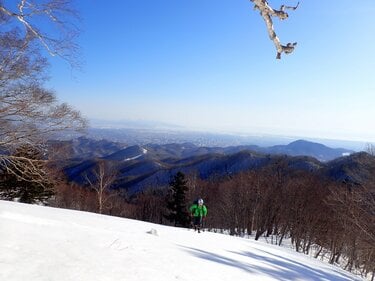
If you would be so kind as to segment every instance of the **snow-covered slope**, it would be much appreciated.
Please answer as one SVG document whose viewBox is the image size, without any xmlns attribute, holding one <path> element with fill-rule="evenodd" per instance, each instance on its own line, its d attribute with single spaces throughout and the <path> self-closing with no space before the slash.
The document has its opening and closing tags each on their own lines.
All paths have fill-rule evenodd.
<svg viewBox="0 0 375 281">
<path fill-rule="evenodd" d="M 81 212 L 0 201 L 0 280 L 13 281 L 69 281 L 122 281 L 174 281 L 203 280 L 207 281 L 278 280 L 289 281 L 298 280 L 325 281 L 357 280 L 361 279 L 335 267 L 287 249 L 252 240 L 205 232 L 198 234 L 191 230 L 175 228 L 126 219 Z"/>
</svg>

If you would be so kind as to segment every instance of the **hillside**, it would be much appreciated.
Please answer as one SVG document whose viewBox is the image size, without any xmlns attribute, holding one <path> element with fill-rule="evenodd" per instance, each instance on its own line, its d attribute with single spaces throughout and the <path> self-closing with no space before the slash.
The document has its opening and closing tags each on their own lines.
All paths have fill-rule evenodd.
<svg viewBox="0 0 375 281">
<path fill-rule="evenodd" d="M 338 158 L 328 163 L 326 169 L 326 173 L 329 177 L 342 182 L 350 182 L 356 184 L 362 184 L 369 181 L 374 180 L 375 170 L 375 157 L 365 152 L 356 153 L 347 157 Z"/>
<path fill-rule="evenodd" d="M 174 143 L 161 145 L 157 144 L 137 145 L 119 148 L 119 144 L 110 145 L 104 141 L 97 141 L 80 138 L 73 142 L 73 150 L 81 153 L 72 156 L 70 163 L 63 166 L 69 179 L 80 184 L 84 182 L 84 175 L 90 173 L 98 156 L 86 157 L 91 151 L 108 152 L 99 157 L 111 163 L 117 173 L 117 179 L 114 187 L 125 188 L 131 193 L 135 193 L 148 186 L 163 186 L 168 185 L 170 178 L 178 171 L 188 174 L 196 174 L 202 179 L 207 179 L 213 176 L 220 177 L 234 174 L 243 171 L 261 168 L 280 159 L 287 159 L 290 168 L 311 171 L 319 170 L 327 164 L 326 160 L 336 158 L 351 151 L 340 149 L 332 149 L 320 144 L 301 140 L 285 145 L 263 148 L 254 145 L 244 146 L 218 147 L 202 147 L 189 143 Z"/>
<path fill-rule="evenodd" d="M 321 161 L 328 161 L 349 154 L 353 153 L 353 151 L 347 149 L 337 148 L 331 148 L 319 143 L 316 143 L 303 140 L 298 140 L 293 142 L 292 142 L 287 145 L 279 145 L 261 149 L 261 151 L 266 152 L 272 154 L 284 154 L 292 156 L 308 156 L 313 157 Z"/>
<path fill-rule="evenodd" d="M 341 148 L 334 148 L 328 147 L 322 144 L 303 140 L 298 140 L 285 145 L 278 145 L 266 147 L 262 147 L 257 145 L 220 146 L 205 146 L 197 145 L 191 142 L 170 143 L 162 144 L 149 143 L 145 144 L 127 145 L 102 139 L 103 140 L 95 140 L 84 137 L 80 137 L 69 142 L 72 147 L 72 151 L 70 153 L 72 157 L 88 158 L 109 156 L 112 153 L 114 158 L 118 158 L 116 152 L 127 155 L 134 154 L 134 155 L 141 154 L 144 148 L 151 154 L 160 159 L 169 158 L 185 158 L 210 154 L 223 154 L 227 155 L 236 153 L 247 150 L 264 154 L 280 154 L 292 156 L 308 156 L 313 157 L 320 161 L 329 161 L 355 152 L 352 150 Z"/>
<path fill-rule="evenodd" d="M 276 280 L 289 281 L 293 280 L 330 281 L 352 281 L 361 279 L 336 267 L 324 263 L 287 249 L 252 240 L 205 232 L 199 234 L 189 230 L 164 226 L 126 219 L 81 212 L 0 201 L 0 280 L 15 281 L 39 281 L 43 280 L 56 281 L 82 280 L 99 281 L 151 281 L 200 280 L 211 281 L 256 280 L 267 281 Z"/>
</svg>

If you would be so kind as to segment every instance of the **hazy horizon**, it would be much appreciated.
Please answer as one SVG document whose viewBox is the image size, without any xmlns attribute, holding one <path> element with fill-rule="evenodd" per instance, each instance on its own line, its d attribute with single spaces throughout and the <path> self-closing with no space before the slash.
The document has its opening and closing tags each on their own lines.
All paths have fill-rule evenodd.
<svg viewBox="0 0 375 281">
<path fill-rule="evenodd" d="M 366 149 L 366 145 L 370 143 L 366 141 L 334 138 L 320 138 L 315 136 L 301 135 L 293 135 L 270 133 L 227 131 L 221 130 L 201 129 L 185 127 L 174 124 L 147 120 L 111 120 L 91 119 L 89 122 L 89 127 L 95 129 L 127 129 L 157 131 L 189 133 L 218 135 L 238 137 L 239 138 L 248 138 L 249 140 L 248 144 L 256 144 L 262 146 L 266 146 L 288 144 L 297 140 L 303 140 L 320 143 L 335 148 L 343 148 L 352 149 L 356 151 L 361 151 Z"/>
</svg>

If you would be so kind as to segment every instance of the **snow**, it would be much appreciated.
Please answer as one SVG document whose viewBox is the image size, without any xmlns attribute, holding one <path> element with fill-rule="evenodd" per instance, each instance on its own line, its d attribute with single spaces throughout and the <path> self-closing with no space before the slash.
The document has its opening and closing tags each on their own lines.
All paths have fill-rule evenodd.
<svg viewBox="0 0 375 281">
<path fill-rule="evenodd" d="M 124 159 L 125 162 L 128 161 L 134 160 L 144 155 L 142 154 L 132 157 Z"/>
<path fill-rule="evenodd" d="M 146 154 L 147 154 L 148 150 L 147 152 L 147 149 L 143 148 L 141 148 L 142 150 L 142 154 L 136 155 L 136 156 L 124 159 L 125 162 L 128 161 L 134 160 L 139 158 L 140 157 L 141 157 Z"/>
<path fill-rule="evenodd" d="M 362 280 L 339 268 L 287 249 L 253 240 L 206 232 L 198 233 L 191 230 L 170 227 L 127 219 L 69 210 L 59 209 L 4 201 L 0 201 L 0 280 L 16 281 L 65 281 L 69 280 L 80 281 L 122 281 L 174 281 L 203 280 L 207 281 L 242 280 L 324 281 Z"/>
</svg>

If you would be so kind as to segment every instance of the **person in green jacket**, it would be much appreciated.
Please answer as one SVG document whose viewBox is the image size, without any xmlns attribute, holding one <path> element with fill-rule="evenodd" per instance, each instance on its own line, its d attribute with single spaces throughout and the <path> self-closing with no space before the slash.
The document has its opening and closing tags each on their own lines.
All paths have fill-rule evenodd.
<svg viewBox="0 0 375 281">
<path fill-rule="evenodd" d="M 194 203 L 192 205 L 189 209 L 191 216 L 193 219 L 193 226 L 196 232 L 197 229 L 198 231 L 199 234 L 202 226 L 203 220 L 207 215 L 207 208 L 204 204 L 204 203 L 203 199 L 200 198 Z"/>
</svg>

